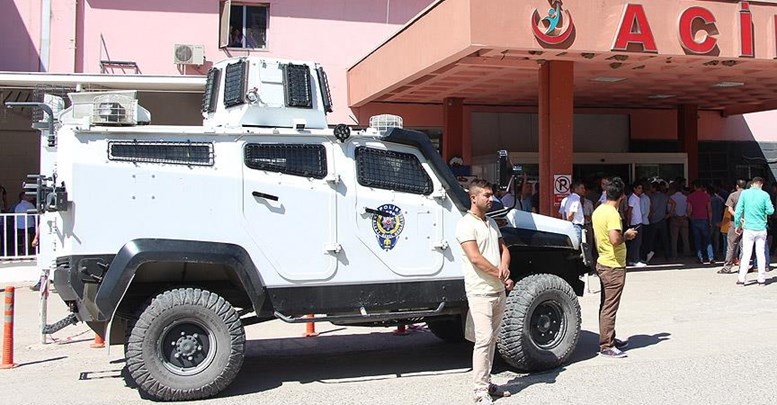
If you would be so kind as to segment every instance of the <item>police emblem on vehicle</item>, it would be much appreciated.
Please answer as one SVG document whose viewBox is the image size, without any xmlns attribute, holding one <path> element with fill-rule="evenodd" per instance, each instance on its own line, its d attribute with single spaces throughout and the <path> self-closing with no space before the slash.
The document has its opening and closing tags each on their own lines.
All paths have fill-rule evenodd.
<svg viewBox="0 0 777 405">
<path fill-rule="evenodd" d="M 377 210 L 390 215 L 383 215 L 373 214 L 372 221 L 372 226 L 382 249 L 388 251 L 394 248 L 404 227 L 404 217 L 400 208 L 392 204 L 386 204 L 379 206 Z"/>
</svg>

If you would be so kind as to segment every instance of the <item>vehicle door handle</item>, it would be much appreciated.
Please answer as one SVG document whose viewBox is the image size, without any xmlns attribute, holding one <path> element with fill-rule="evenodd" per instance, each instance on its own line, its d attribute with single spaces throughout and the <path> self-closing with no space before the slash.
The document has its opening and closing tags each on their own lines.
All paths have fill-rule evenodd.
<svg viewBox="0 0 777 405">
<path fill-rule="evenodd" d="M 280 197 L 269 194 L 263 193 L 257 191 L 253 191 L 252 194 L 255 197 L 257 197 L 273 201 L 278 201 Z"/>
<path fill-rule="evenodd" d="M 394 215 L 395 214 L 384 212 L 379 210 L 373 209 L 366 207 L 364 207 L 364 212 L 366 213 L 387 217 L 393 217 Z"/>
</svg>

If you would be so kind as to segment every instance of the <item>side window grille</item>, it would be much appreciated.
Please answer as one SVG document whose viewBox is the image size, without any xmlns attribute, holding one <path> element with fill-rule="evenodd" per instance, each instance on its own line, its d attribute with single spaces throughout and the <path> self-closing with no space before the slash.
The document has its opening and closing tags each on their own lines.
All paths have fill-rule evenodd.
<svg viewBox="0 0 777 405">
<path fill-rule="evenodd" d="M 421 165 L 420 161 L 413 154 L 379 150 L 365 147 L 357 147 L 356 152 L 357 176 L 359 184 L 364 186 L 410 193 L 415 194 L 430 195 L 433 190 L 433 182 Z"/>
<path fill-rule="evenodd" d="M 300 65 L 288 64 L 283 67 L 285 90 L 285 103 L 287 107 L 308 108 L 312 108 L 312 97 L 310 72 L 307 65 Z"/>
<path fill-rule="evenodd" d="M 318 77 L 320 90 L 322 95 L 323 105 L 325 112 L 333 112 L 333 106 L 331 94 L 326 73 L 325 72 L 322 67 L 318 67 L 316 70 Z"/>
<path fill-rule="evenodd" d="M 216 109 L 217 96 L 219 88 L 220 70 L 216 68 L 213 68 L 208 71 L 205 91 L 203 95 L 202 108 L 202 112 L 214 112 Z"/>
<path fill-rule="evenodd" d="M 213 143 L 200 142 L 177 142 L 155 141 L 108 141 L 108 159 L 115 161 L 125 161 L 137 163 L 147 163 L 170 164 L 193 166 L 214 166 L 214 158 Z"/>
<path fill-rule="evenodd" d="M 243 60 L 232 64 L 228 64 L 225 70 L 225 78 L 224 103 L 225 107 L 229 107 L 246 103 L 243 98 L 246 92 L 245 85 L 247 70 L 247 61 Z"/>
<path fill-rule="evenodd" d="M 322 180 L 327 174 L 327 168 L 326 151 L 324 145 L 277 144 L 247 144 L 244 150 L 244 159 L 246 166 L 252 169 L 283 173 L 296 176 L 311 177 Z"/>
</svg>

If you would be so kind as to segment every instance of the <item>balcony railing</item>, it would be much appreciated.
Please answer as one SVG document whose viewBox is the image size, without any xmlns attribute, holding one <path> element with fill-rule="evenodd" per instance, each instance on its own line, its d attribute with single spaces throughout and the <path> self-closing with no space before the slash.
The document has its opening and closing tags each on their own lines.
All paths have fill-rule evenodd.
<svg viewBox="0 0 777 405">
<path fill-rule="evenodd" d="M 12 213 L 0 213 L 0 261 L 17 260 L 28 260 L 35 259 L 39 248 L 31 246 L 37 231 L 38 223 L 38 215 L 34 214 Z"/>
</svg>

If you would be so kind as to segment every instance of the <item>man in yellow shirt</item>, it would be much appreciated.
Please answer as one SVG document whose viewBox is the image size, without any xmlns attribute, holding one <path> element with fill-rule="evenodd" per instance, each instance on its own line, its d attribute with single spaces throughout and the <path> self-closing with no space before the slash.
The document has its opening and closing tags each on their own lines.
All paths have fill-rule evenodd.
<svg viewBox="0 0 777 405">
<path fill-rule="evenodd" d="M 600 355 L 612 358 L 620 358 L 627 356 L 621 349 L 627 348 L 628 342 L 615 339 L 615 320 L 625 282 L 626 270 L 626 248 L 623 242 L 636 238 L 637 230 L 631 228 L 623 232 L 621 218 L 617 208 L 624 198 L 624 182 L 618 177 L 611 179 L 605 190 L 606 196 L 606 201 L 597 207 L 592 216 L 593 226 L 597 249 L 599 256 L 597 260 L 596 269 L 602 284 L 599 316 L 600 334 Z"/>
</svg>

